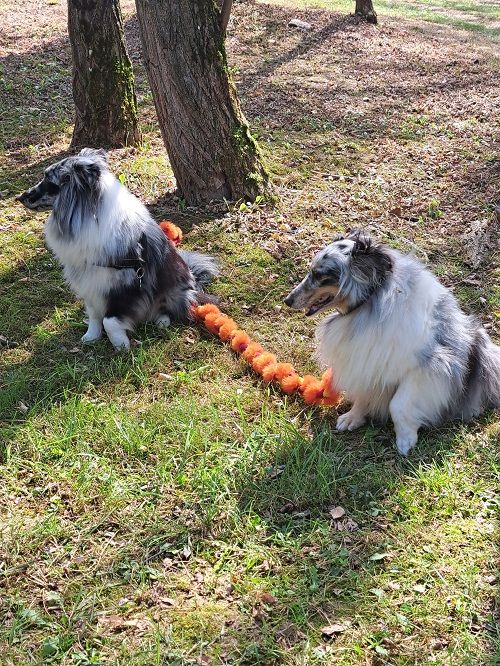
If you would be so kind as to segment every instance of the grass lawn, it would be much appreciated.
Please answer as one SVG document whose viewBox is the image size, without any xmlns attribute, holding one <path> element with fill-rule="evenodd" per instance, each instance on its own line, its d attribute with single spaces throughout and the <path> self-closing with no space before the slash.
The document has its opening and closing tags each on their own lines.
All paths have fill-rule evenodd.
<svg viewBox="0 0 500 666">
<path fill-rule="evenodd" d="M 493 413 L 466 427 L 459 423 L 422 432 L 418 449 L 406 461 L 396 454 L 392 427 L 369 426 L 355 433 L 335 433 L 336 411 L 308 407 L 261 383 L 229 349 L 197 327 L 160 332 L 150 325 L 140 328 L 131 354 L 115 354 L 106 338 L 91 347 L 78 342 L 84 330 L 82 309 L 63 283 L 60 268 L 42 245 L 43 215 L 29 215 L 13 197 L 36 180 L 47 165 L 67 154 L 72 118 L 70 55 L 65 34 L 65 3 L 4 0 L 0 6 L 0 585 L 0 666 L 37 664 L 143 666 L 239 664 L 328 665 L 496 665 L 500 663 L 497 593 L 497 532 L 500 422 Z M 498 192 L 498 4 L 469 1 L 375 2 L 381 25 L 372 27 L 347 16 L 353 5 L 322 0 L 235 4 L 227 41 L 230 62 L 246 114 L 265 154 L 276 188 L 276 202 L 195 210 L 163 196 L 173 177 L 164 152 L 140 58 L 138 31 L 131 1 L 124 2 L 127 37 L 136 72 L 144 146 L 110 152 L 111 167 L 159 218 L 170 217 L 186 230 L 185 246 L 214 254 L 223 270 L 213 287 L 225 311 L 268 348 L 303 371 L 319 372 L 311 360 L 313 322 L 282 307 L 282 299 L 302 275 L 313 252 L 346 227 L 365 226 L 394 246 L 417 253 L 453 289 L 467 311 L 477 313 L 498 342 L 500 303 L 498 253 L 487 252 L 478 266 L 463 235 L 473 224 L 488 225 Z M 312 23 L 308 33 L 286 27 L 293 16 Z"/>
</svg>

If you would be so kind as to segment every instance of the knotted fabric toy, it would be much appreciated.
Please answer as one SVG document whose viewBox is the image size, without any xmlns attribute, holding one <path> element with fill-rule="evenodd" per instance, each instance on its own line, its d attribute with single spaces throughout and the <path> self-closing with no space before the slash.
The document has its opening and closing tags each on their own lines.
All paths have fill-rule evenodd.
<svg viewBox="0 0 500 666">
<path fill-rule="evenodd" d="M 233 319 L 222 313 L 216 304 L 193 305 L 193 313 L 205 326 L 212 333 L 218 335 L 222 341 L 230 343 L 232 349 L 243 357 L 256 373 L 260 375 L 265 382 L 276 382 L 286 394 L 300 393 L 307 405 L 337 406 L 341 400 L 340 393 L 333 388 L 332 373 L 331 369 L 326 370 L 320 380 L 311 375 L 300 376 L 290 363 L 279 362 L 274 354 L 267 352 L 259 343 L 252 341 L 247 332 L 239 328 Z M 170 221 L 164 220 L 159 224 L 168 238 L 177 246 L 182 241 L 182 230 Z"/>
</svg>

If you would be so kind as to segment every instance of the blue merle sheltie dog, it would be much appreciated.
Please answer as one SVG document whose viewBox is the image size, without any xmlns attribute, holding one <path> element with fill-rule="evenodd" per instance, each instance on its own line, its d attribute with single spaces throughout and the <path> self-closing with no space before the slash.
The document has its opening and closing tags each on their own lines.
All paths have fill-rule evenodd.
<svg viewBox="0 0 500 666">
<path fill-rule="evenodd" d="M 487 409 L 500 407 L 500 347 L 494 344 L 476 319 L 462 312 L 454 296 L 416 259 L 392 249 L 358 231 L 338 238 L 315 256 L 308 274 L 284 300 L 293 309 L 304 309 L 308 316 L 330 309 L 337 310 L 319 324 L 316 334 L 317 344 L 316 355 L 321 365 L 332 368 L 336 389 L 345 392 L 352 405 L 350 411 L 338 417 L 337 430 L 353 430 L 372 418 L 384 421 L 391 415 L 395 427 L 397 449 L 405 456 L 416 445 L 418 428 L 425 425 L 437 425 L 452 419 L 469 420 Z"/>
<path fill-rule="evenodd" d="M 130 344 L 127 332 L 140 322 L 153 320 L 161 327 L 167 327 L 172 322 L 190 321 L 192 305 L 207 298 L 200 293 L 217 271 L 214 259 L 198 253 L 176 250 L 142 203 L 119 182 L 109 170 L 105 151 L 85 148 L 77 155 L 66 158 L 46 169 L 43 180 L 18 198 L 27 208 L 38 211 L 51 210 L 44 229 L 47 244 L 63 266 L 65 279 L 76 295 L 84 301 L 88 315 L 88 329 L 81 341 L 89 343 L 101 338 L 103 328 L 115 349 L 128 349 Z"/>
</svg>

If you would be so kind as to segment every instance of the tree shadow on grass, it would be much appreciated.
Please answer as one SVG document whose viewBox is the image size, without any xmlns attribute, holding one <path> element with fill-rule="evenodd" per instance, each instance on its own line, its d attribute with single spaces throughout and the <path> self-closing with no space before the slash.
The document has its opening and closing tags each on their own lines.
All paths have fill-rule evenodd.
<svg viewBox="0 0 500 666">
<path fill-rule="evenodd" d="M 13 437 L 17 429 L 25 420 L 93 387 L 126 379 L 140 389 L 133 371 L 148 362 L 148 350 L 160 340 L 169 339 L 179 334 L 175 326 L 165 334 L 150 324 L 140 325 L 136 334 L 142 341 L 128 353 L 116 353 L 106 336 L 94 345 L 85 345 L 79 341 L 85 329 L 83 306 L 73 296 L 62 280 L 61 268 L 45 249 L 38 255 L 17 265 L 0 277 L 0 332 L 3 336 L 0 364 L 0 421 L 4 444 Z"/>
<path fill-rule="evenodd" d="M 271 78 L 278 68 L 315 50 L 323 44 L 331 39 L 338 33 L 344 30 L 349 26 L 354 26 L 360 23 L 360 18 L 353 16 L 347 16 L 334 13 L 326 25 L 316 30 L 302 32 L 300 42 L 287 52 L 281 53 L 259 66 L 257 71 L 243 74 L 239 79 L 238 85 L 248 94 L 260 87 L 265 79 Z M 263 21 L 266 34 L 275 34 L 280 26 L 285 25 L 289 19 L 295 16 L 295 12 L 291 9 L 279 8 L 279 12 L 279 16 L 267 21 L 262 7 Z M 326 12 L 318 12 L 318 16 L 324 16 Z M 274 7 L 273 12 L 278 13 L 278 8 Z"/>
</svg>

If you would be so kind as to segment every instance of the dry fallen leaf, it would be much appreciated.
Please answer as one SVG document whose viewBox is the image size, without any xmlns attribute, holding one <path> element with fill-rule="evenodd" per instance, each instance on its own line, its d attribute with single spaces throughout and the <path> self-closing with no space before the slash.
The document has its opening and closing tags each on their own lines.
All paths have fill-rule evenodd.
<svg viewBox="0 0 500 666">
<path fill-rule="evenodd" d="M 145 633 L 151 628 L 151 623 L 149 619 L 145 618 L 137 618 L 124 621 L 125 627 L 130 627 L 134 629 L 141 634 Z"/>
<path fill-rule="evenodd" d="M 342 506 L 338 506 L 331 509 L 330 509 L 329 513 L 331 518 L 335 520 L 337 520 L 341 518 L 345 515 L 345 510 Z"/>
<path fill-rule="evenodd" d="M 173 378 L 172 375 L 167 374 L 162 372 L 160 372 L 157 374 L 157 378 L 163 381 L 171 380 Z"/>
<path fill-rule="evenodd" d="M 352 532 L 358 530 L 359 528 L 358 524 L 348 517 L 346 520 L 335 521 L 332 526 L 336 530 L 342 532 Z"/>
<path fill-rule="evenodd" d="M 174 606 L 175 604 L 175 600 L 169 597 L 165 596 L 161 596 L 157 598 L 157 601 L 162 605 L 170 606 Z"/>
<path fill-rule="evenodd" d="M 273 605 L 278 603 L 277 599 L 271 594 L 267 592 L 263 592 L 260 598 L 262 602 L 268 605 Z"/>
<path fill-rule="evenodd" d="M 336 634 L 342 633 L 347 629 L 346 625 L 338 623 L 333 623 L 335 624 L 324 626 L 321 630 L 321 634 L 326 637 L 330 637 Z"/>
<path fill-rule="evenodd" d="M 210 666 L 211 662 L 212 663 L 210 659 L 207 655 L 202 655 L 198 658 L 197 662 L 199 665 L 200 666 Z"/>
<path fill-rule="evenodd" d="M 101 616 L 98 621 L 98 623 L 107 627 L 111 631 L 118 631 L 124 628 L 124 617 L 117 615 L 110 615 L 108 616 Z"/>
<path fill-rule="evenodd" d="M 133 629 L 140 634 L 146 633 L 151 628 L 151 621 L 147 618 L 136 618 L 126 619 L 125 617 L 117 615 L 111 615 L 107 616 L 101 616 L 98 622 L 110 631 L 113 632 L 117 632 L 124 631 L 129 628 Z"/>
</svg>

